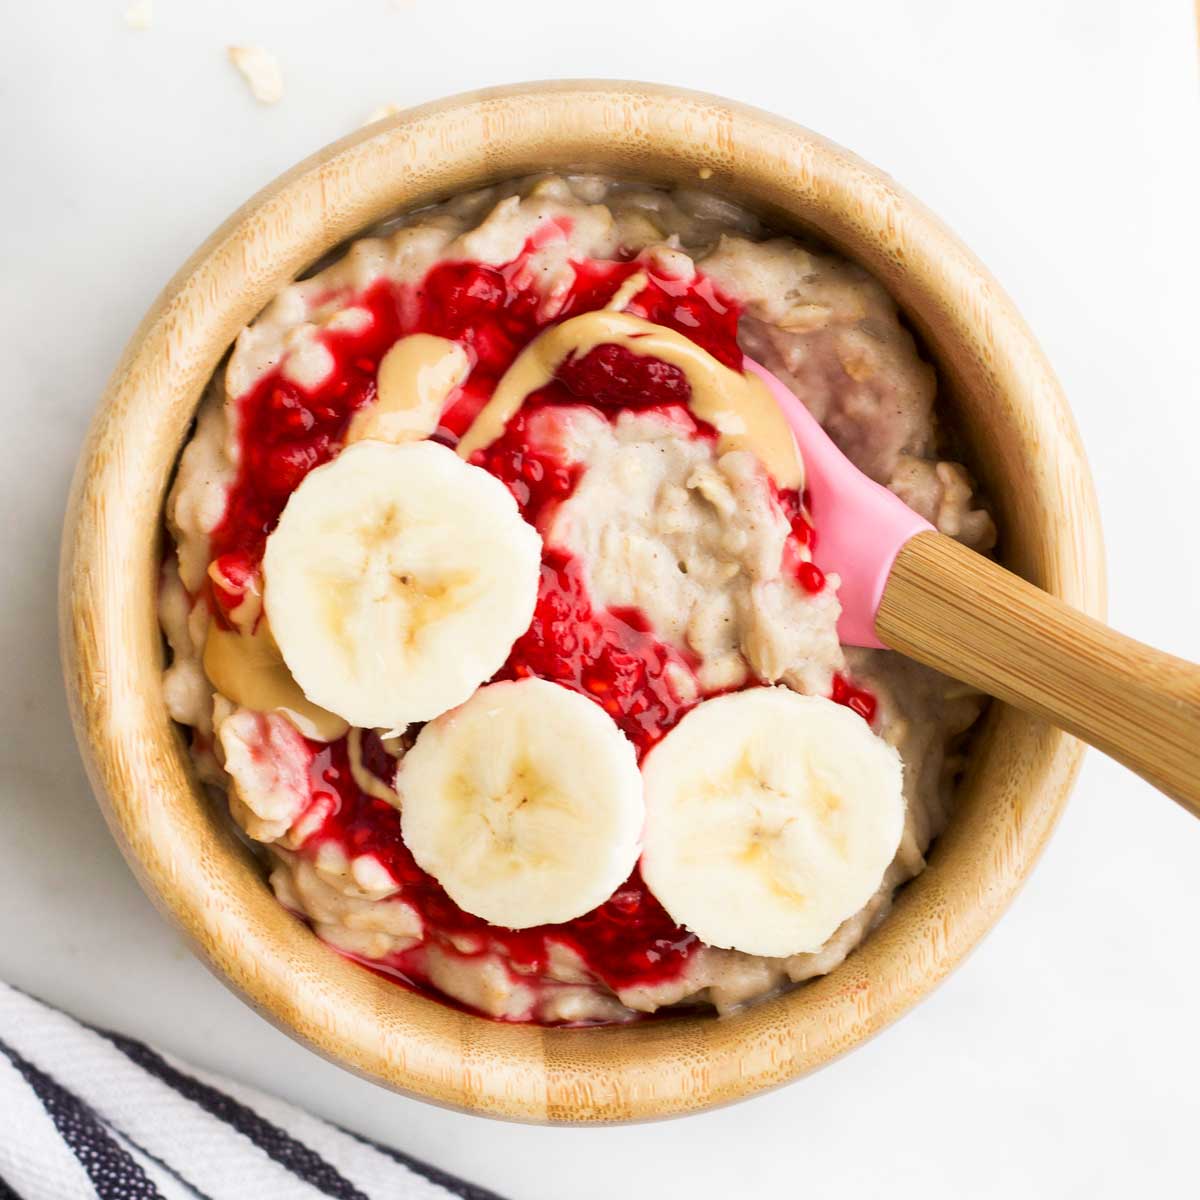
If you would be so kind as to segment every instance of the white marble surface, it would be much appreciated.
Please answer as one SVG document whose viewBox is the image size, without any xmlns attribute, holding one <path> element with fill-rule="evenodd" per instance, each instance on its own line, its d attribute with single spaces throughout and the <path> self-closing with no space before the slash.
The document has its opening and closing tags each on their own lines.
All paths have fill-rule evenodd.
<svg viewBox="0 0 1200 1200">
<path fill-rule="evenodd" d="M 725 1111 L 651 1127 L 558 1131 L 508 1126 L 445 1112 L 385 1093 L 315 1058 L 256 1017 L 196 963 L 132 881 L 92 802 L 69 734 L 56 657 L 53 579 L 65 488 L 88 416 L 129 332 L 174 268 L 233 207 L 285 167 L 354 126 L 378 103 L 409 103 L 484 84 L 561 75 L 653 78 L 725 93 L 799 119 L 886 167 L 961 232 L 1013 294 L 1061 373 L 1095 469 L 1108 540 L 1114 625 L 1199 660 L 1196 444 L 1200 438 L 1196 273 L 1200 263 L 1200 122 L 1192 0 L 1015 0 L 1000 4 L 625 0 L 604 3 L 344 0 L 158 0 L 153 30 L 126 31 L 119 0 L 45 0 L 7 10 L 0 42 L 0 388 L 8 467 L 0 473 L 0 660 L 5 678 L 0 706 L 0 976 L 75 1011 L 252 1082 L 517 1197 L 715 1197 L 804 1191 L 818 1196 L 1178 1196 L 1196 1187 L 1200 825 L 1098 754 L 1090 757 L 1061 829 L 1018 903 L 970 961 L 925 1004 L 878 1040 L 810 1080 Z M 280 54 L 288 92 L 275 109 L 256 106 L 222 57 L 227 42 L 260 43 Z"/>
</svg>

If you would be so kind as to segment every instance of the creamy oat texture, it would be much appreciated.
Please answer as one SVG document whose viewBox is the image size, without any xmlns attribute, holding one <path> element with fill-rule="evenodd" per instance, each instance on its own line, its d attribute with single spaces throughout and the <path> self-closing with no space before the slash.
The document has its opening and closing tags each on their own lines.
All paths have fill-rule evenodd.
<svg viewBox="0 0 1200 1200">
<path fill-rule="evenodd" d="M 529 430 L 533 444 L 552 444 L 570 462 L 585 468 L 576 490 L 558 509 L 546 536 L 549 544 L 566 548 L 587 565 L 588 590 L 593 601 L 606 607 L 634 607 L 646 614 L 658 638 L 700 657 L 696 682 L 704 693 L 740 686 L 752 679 L 785 683 L 805 693 L 827 694 L 841 658 L 835 628 L 839 609 L 831 587 L 812 597 L 785 576 L 782 563 L 789 526 L 755 457 L 743 450 L 717 455 L 710 443 L 690 437 L 690 421 L 658 413 L 623 412 L 613 424 L 589 408 L 549 408 L 536 413 Z"/>
<path fill-rule="evenodd" d="M 748 213 L 700 190 L 667 192 L 590 176 L 525 180 L 481 191 L 379 228 L 312 277 L 287 287 L 244 333 L 202 404 L 194 436 L 184 450 L 167 512 L 179 557 L 164 567 L 160 612 L 171 653 L 164 691 L 171 716 L 198 731 L 193 750 L 201 778 L 227 793 L 234 819 L 270 856 L 275 893 L 333 945 L 370 961 L 412 946 L 424 936 L 421 918 L 375 857 L 348 858 L 329 843 L 312 859 L 295 853 L 320 817 L 309 809 L 304 743 L 284 717 L 238 709 L 210 686 L 201 664 L 209 609 L 188 599 L 201 589 L 209 562 L 209 535 L 221 521 L 239 453 L 236 401 L 270 370 L 310 387 L 335 369 L 320 330 L 357 328 L 369 317 L 353 300 L 379 278 L 414 283 L 441 260 L 510 263 L 546 221 L 566 217 L 571 232 L 530 255 L 526 268 L 547 319 L 560 310 L 575 276 L 570 260 L 635 256 L 685 280 L 699 269 L 742 306 L 741 345 L 798 393 L 850 459 L 947 534 L 986 551 L 995 533 L 963 467 L 942 457 L 945 441 L 934 410 L 935 379 L 882 287 L 856 265 L 785 238 L 768 239 Z M 593 602 L 641 608 L 659 639 L 687 651 L 700 665 L 674 682 L 682 694 L 708 692 L 760 679 L 827 696 L 835 672 L 844 671 L 879 700 L 875 728 L 904 758 L 907 820 L 899 850 L 876 896 L 817 952 L 776 960 L 701 946 L 672 981 L 612 991 L 595 981 L 572 950 L 554 948 L 540 989 L 525 984 L 496 953 L 454 954 L 454 947 L 430 944 L 425 965 L 431 981 L 448 995 L 493 1016 L 549 1022 L 622 1020 L 675 1003 L 710 1003 L 721 1011 L 833 969 L 887 913 L 895 888 L 923 869 L 925 852 L 948 820 L 964 735 L 982 710 L 982 697 L 891 652 L 841 649 L 834 634 L 838 611 L 833 586 L 806 596 L 780 568 L 788 524 L 756 460 L 743 450 L 718 455 L 711 440 L 695 440 L 661 413 L 625 412 L 612 424 L 585 408 L 539 410 L 529 432 L 584 468 L 578 484 L 541 534 L 583 561 Z M 362 767 L 353 730 L 350 745 L 356 779 L 374 795 L 389 790 Z"/>
</svg>

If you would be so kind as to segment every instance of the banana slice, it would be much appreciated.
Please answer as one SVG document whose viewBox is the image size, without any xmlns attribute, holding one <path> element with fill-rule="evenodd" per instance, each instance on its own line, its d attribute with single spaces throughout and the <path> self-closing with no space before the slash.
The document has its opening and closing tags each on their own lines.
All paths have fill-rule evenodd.
<svg viewBox="0 0 1200 1200">
<path fill-rule="evenodd" d="M 710 699 L 689 713 L 646 757 L 643 764 L 647 817 L 641 870 L 647 884 L 672 917 L 710 945 L 767 957 L 815 951 L 874 894 L 895 854 L 904 826 L 901 759 L 893 748 L 876 736 L 859 716 L 831 701 L 775 687 L 754 689 Z"/>
<path fill-rule="evenodd" d="M 552 682 L 528 678 L 483 687 L 466 704 L 426 725 L 402 762 L 397 778 L 404 841 L 418 864 L 435 877 L 459 907 L 495 925 L 517 929 L 572 920 L 603 903 L 627 878 L 637 861 L 644 814 L 641 779 L 633 746 L 604 711 L 590 699 Z"/>
<path fill-rule="evenodd" d="M 466 463 L 446 447 L 430 442 L 394 444 L 365 440 L 343 450 L 336 459 L 310 472 L 292 495 L 268 541 L 264 558 L 264 605 L 282 657 L 308 699 L 359 727 L 394 728 L 431 718 L 461 703 L 504 663 L 516 638 L 529 626 L 536 600 L 542 546 L 537 532 L 521 518 L 509 491 L 491 475 Z"/>
</svg>

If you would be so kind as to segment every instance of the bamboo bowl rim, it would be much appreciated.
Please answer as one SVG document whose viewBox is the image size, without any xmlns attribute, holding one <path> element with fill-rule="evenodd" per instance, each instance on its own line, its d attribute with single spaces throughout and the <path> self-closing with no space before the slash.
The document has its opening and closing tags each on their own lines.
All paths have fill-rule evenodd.
<svg viewBox="0 0 1200 1200">
<path fill-rule="evenodd" d="M 336 245 L 384 215 L 499 179 L 550 167 L 587 165 L 661 182 L 707 179 L 709 186 L 747 200 L 776 223 L 814 232 L 867 267 L 890 289 L 932 354 L 1005 532 L 1007 563 L 1047 590 L 1095 616 L 1104 612 L 1103 556 L 1092 484 L 1077 433 L 1054 375 L 1027 328 L 991 276 L 939 221 L 880 172 L 837 146 L 781 118 L 703 94 L 638 83 L 569 80 L 470 93 L 408 111 L 330 145 L 277 180 L 237 211 L 175 275 L 133 336 L 104 394 L 81 455 L 68 505 L 60 576 L 61 650 L 73 722 L 92 783 L 114 836 L 146 891 L 218 977 L 276 1025 L 329 1059 L 390 1088 L 448 1106 L 516 1120 L 571 1123 L 641 1120 L 713 1107 L 798 1078 L 865 1040 L 910 1008 L 955 966 L 992 925 L 1030 872 L 1064 804 L 1082 755 L 1078 742 L 1011 709 L 995 704 L 975 745 L 956 813 L 923 874 L 903 889 L 889 918 L 835 972 L 726 1018 L 676 1016 L 626 1027 L 566 1030 L 493 1023 L 413 994 L 338 956 L 274 901 L 261 869 L 199 786 L 161 696 L 162 643 L 155 609 L 162 506 L 174 463 L 204 385 L 234 337 L 279 288 Z"/>
</svg>

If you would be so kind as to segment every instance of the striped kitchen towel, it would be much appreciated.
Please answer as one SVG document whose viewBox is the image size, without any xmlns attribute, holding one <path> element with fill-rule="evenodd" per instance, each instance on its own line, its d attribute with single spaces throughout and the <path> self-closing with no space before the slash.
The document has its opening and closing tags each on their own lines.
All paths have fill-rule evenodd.
<svg viewBox="0 0 1200 1200">
<path fill-rule="evenodd" d="M 495 1193 L 463 1181 L 407 1155 L 354 1135 L 263 1093 L 197 1069 L 127 1036 L 89 1027 L 0 982 L 0 1200 L 72 1200 L 98 1197 L 102 1200 L 372 1200 L 500 1200 Z"/>
</svg>

